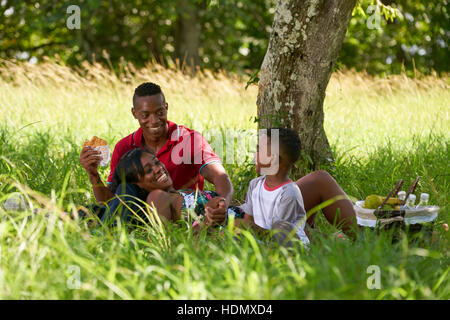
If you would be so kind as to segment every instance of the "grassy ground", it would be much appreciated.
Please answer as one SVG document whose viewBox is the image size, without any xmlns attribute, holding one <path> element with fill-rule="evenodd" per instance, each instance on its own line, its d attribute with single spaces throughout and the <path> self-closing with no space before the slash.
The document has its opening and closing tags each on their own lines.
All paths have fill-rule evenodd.
<svg viewBox="0 0 450 320">
<path fill-rule="evenodd" d="M 35 66 L 2 61 L 0 66 L 0 203 L 14 192 L 21 192 L 33 206 L 42 208 L 41 213 L 5 211 L 0 205 L 0 299 L 121 299 L 446 299 L 450 298 L 449 236 L 439 225 L 449 221 L 450 180 L 449 175 L 449 116 L 450 94 L 448 78 L 427 77 L 415 79 L 398 76 L 387 79 L 372 78 L 367 75 L 349 72 L 334 74 L 327 89 L 325 126 L 336 160 L 336 169 L 330 171 L 348 194 L 360 199 L 371 193 L 386 194 L 401 177 L 408 187 L 417 175 L 421 177 L 416 193 L 429 192 L 431 203 L 442 206 L 432 238 L 415 241 L 402 237 L 394 244 L 390 233 L 363 232 L 355 243 L 317 237 L 308 252 L 258 243 L 251 234 L 245 233 L 237 240 L 231 232 L 194 238 L 187 224 L 163 230 L 151 226 L 127 232 L 121 228 L 111 230 L 89 229 L 85 221 L 66 221 L 59 218 L 60 210 L 71 211 L 75 206 L 93 201 L 86 173 L 77 162 L 82 142 L 94 134 L 106 139 L 112 146 L 123 136 L 135 131 L 137 124 L 130 114 L 132 90 L 138 83 L 149 80 L 161 84 L 169 104 L 169 119 L 203 132 L 214 129 L 223 134 L 230 130 L 247 133 L 255 129 L 257 87 L 251 86 L 245 91 L 245 81 L 232 75 L 203 73 L 192 79 L 175 70 L 166 70 L 153 66 L 140 70 L 124 66 L 122 75 L 117 77 L 99 66 L 83 65 L 77 74 L 64 66 L 48 63 Z M 249 181 L 256 176 L 244 150 L 236 150 L 236 156 L 245 155 L 243 164 L 225 164 L 236 190 L 235 199 L 243 200 Z M 367 282 L 372 273 L 367 271 L 372 264 L 380 267 L 381 289 L 368 289 Z M 320 230 L 329 234 L 337 231 L 319 218 Z M 106 167 L 101 173 L 105 177 L 109 173 Z"/>
</svg>

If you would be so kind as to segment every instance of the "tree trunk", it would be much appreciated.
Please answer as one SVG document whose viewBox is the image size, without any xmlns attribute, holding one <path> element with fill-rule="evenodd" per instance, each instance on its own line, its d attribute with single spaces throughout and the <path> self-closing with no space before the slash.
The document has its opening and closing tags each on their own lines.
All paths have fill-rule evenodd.
<svg viewBox="0 0 450 320">
<path fill-rule="evenodd" d="M 299 133 L 302 144 L 303 154 L 303 160 L 308 164 L 310 169 L 317 169 L 319 165 L 332 161 L 332 153 L 323 126 L 324 117 L 323 106 L 325 91 L 344 38 L 356 0 L 279 0 L 277 5 L 268 48 L 260 71 L 259 90 L 257 102 L 259 123 L 260 128 L 266 128 L 280 125 L 294 129 Z"/>
<path fill-rule="evenodd" d="M 158 36 L 157 32 L 155 32 L 154 24 L 158 21 L 150 21 L 150 23 L 147 23 L 143 26 L 141 36 L 141 40 L 145 45 L 149 54 L 148 60 L 154 60 L 161 65 L 165 65 L 166 61 L 164 59 L 163 54 L 161 48 L 161 43 Z M 152 40 L 149 43 L 148 38 Z"/>
<path fill-rule="evenodd" d="M 198 49 L 200 40 L 200 26 L 198 22 L 198 13 L 200 9 L 199 5 L 191 1 L 179 0 L 177 3 L 177 9 L 178 15 L 177 20 L 175 46 L 176 44 L 176 55 L 180 62 L 194 70 L 196 66 L 198 66 L 200 62 Z"/>
</svg>

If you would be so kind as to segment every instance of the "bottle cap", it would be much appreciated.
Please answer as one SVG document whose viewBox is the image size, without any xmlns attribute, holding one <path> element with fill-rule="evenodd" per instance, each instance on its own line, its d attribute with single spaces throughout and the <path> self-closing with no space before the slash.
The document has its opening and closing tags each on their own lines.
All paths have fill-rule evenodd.
<svg viewBox="0 0 450 320">
<path fill-rule="evenodd" d="M 427 201 L 429 200 L 429 194 L 427 193 L 421 193 L 420 198 L 420 200 Z"/>
<path fill-rule="evenodd" d="M 404 199 L 406 195 L 406 192 L 404 191 L 399 191 L 397 194 L 398 198 L 402 199 L 403 198 Z"/>
</svg>

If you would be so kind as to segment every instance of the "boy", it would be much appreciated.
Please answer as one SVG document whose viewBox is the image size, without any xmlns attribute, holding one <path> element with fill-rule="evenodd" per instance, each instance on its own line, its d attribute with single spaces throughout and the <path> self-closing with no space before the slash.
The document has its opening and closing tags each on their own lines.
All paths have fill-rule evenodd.
<svg viewBox="0 0 450 320">
<path fill-rule="evenodd" d="M 288 177 L 293 164 L 299 159 L 301 143 L 297 133 L 291 129 L 281 128 L 267 129 L 267 133 L 259 136 L 258 149 L 256 156 L 256 170 L 260 177 L 253 179 L 250 183 L 245 202 L 240 208 L 245 212 L 244 218 L 235 220 L 235 226 L 248 226 L 260 233 L 264 233 L 265 230 L 275 229 L 279 228 L 289 232 L 295 228 L 295 233 L 304 245 L 309 245 L 309 240 L 304 230 L 306 215 L 302 195 L 298 186 Z"/>
</svg>

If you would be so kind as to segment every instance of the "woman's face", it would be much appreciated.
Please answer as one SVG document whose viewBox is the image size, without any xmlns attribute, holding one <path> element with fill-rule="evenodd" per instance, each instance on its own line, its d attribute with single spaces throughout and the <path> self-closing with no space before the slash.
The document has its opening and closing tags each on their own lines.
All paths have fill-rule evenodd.
<svg viewBox="0 0 450 320">
<path fill-rule="evenodd" d="M 158 158 L 153 155 L 147 153 L 143 153 L 141 159 L 141 163 L 143 167 L 144 171 L 144 175 L 137 184 L 141 188 L 149 192 L 158 189 L 162 190 L 166 190 L 171 187 L 173 183 L 170 176 L 163 163 L 160 162 Z"/>
</svg>

